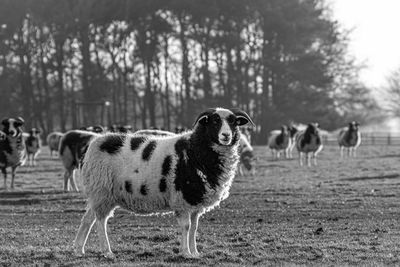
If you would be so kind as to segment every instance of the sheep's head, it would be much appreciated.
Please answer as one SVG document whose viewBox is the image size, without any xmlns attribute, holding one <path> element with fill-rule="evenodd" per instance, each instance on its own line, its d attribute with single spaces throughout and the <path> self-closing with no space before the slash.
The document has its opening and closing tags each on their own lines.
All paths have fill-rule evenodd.
<svg viewBox="0 0 400 267">
<path fill-rule="evenodd" d="M 237 109 L 211 108 L 200 114 L 196 120 L 194 124 L 195 129 L 199 129 L 213 142 L 223 146 L 228 146 L 233 145 L 238 143 L 240 137 L 239 126 L 244 125 L 248 123 L 254 124 L 248 115 L 244 111 Z"/>
<path fill-rule="evenodd" d="M 7 135 L 11 135 L 9 136 L 16 137 L 23 133 L 22 127 L 24 124 L 24 120 L 20 117 L 16 117 L 18 118 L 7 118 L 3 119 L 1 123 L 3 127 L 3 132 Z"/>
<path fill-rule="evenodd" d="M 309 123 L 306 129 L 306 133 L 314 135 L 318 135 L 319 133 L 319 124 L 317 123 Z"/>
<path fill-rule="evenodd" d="M 35 136 L 35 137 L 39 135 L 41 132 L 41 131 L 35 128 L 32 128 L 29 132 L 30 136 Z"/>
<path fill-rule="evenodd" d="M 357 121 L 353 121 L 349 123 L 349 130 L 352 131 L 358 131 L 359 127 L 359 123 Z"/>
</svg>

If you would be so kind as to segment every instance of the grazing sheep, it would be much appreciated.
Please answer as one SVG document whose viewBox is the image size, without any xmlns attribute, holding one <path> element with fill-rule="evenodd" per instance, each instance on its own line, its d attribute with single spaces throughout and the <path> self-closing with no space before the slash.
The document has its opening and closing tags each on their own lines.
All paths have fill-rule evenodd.
<svg viewBox="0 0 400 267">
<path fill-rule="evenodd" d="M 3 137 L 0 140 L 0 168 L 4 176 L 4 189 L 7 189 L 7 172 L 6 168 L 11 166 L 11 173 L 12 177 L 11 184 L 11 189 L 15 188 L 14 187 L 15 171 L 18 166 L 24 165 L 26 158 L 25 144 L 24 143 L 22 134 L 23 132 L 22 127 L 24 124 L 24 120 L 19 117 L 17 118 L 6 118 L 2 120 L 1 124 L 3 128 L 1 132 Z"/>
<path fill-rule="evenodd" d="M 59 152 L 59 156 L 63 164 L 65 169 L 64 178 L 64 191 L 68 191 L 71 189 L 77 192 L 79 191 L 76 185 L 75 180 L 74 170 L 78 168 L 81 161 L 85 153 L 88 146 L 89 142 L 92 138 L 96 136 L 100 136 L 100 134 L 95 133 L 87 131 L 77 130 L 71 130 L 64 134 L 60 141 Z"/>
<path fill-rule="evenodd" d="M 35 128 L 33 128 L 29 131 L 29 135 L 25 140 L 26 153 L 29 167 L 30 166 L 35 166 L 36 164 L 36 158 L 39 153 L 40 153 L 41 143 L 40 137 L 39 135 L 41 132 Z"/>
<path fill-rule="evenodd" d="M 343 152 L 344 148 L 347 148 L 348 152 L 348 156 L 351 157 L 351 156 L 356 157 L 356 150 L 359 146 L 361 143 L 361 134 L 359 130 L 359 123 L 355 121 L 351 122 L 350 121 L 348 128 L 346 129 L 341 130 L 338 137 L 338 142 L 340 149 L 340 156 L 343 157 Z"/>
<path fill-rule="evenodd" d="M 243 176 L 244 174 L 244 170 L 243 172 L 242 164 L 245 168 L 245 169 L 251 173 L 251 175 L 255 175 L 255 171 L 254 162 L 255 159 L 254 154 L 254 150 L 247 138 L 245 134 L 241 134 L 240 141 L 239 140 L 240 145 L 239 150 L 240 158 L 239 165 L 238 169 L 239 175 Z"/>
<path fill-rule="evenodd" d="M 307 165 L 311 168 L 311 156 L 314 160 L 314 165 L 317 166 L 317 156 L 319 152 L 323 149 L 322 140 L 321 136 L 319 132 L 319 123 L 309 123 L 305 131 L 300 131 L 296 138 L 296 146 L 299 153 L 299 162 L 301 167 L 303 164 L 302 160 L 304 153 L 307 158 Z"/>
<path fill-rule="evenodd" d="M 51 157 L 53 157 L 53 153 L 54 151 L 58 153 L 60 142 L 61 139 L 63 135 L 63 133 L 59 132 L 52 132 L 47 136 L 46 140 L 49 147 Z"/>
<path fill-rule="evenodd" d="M 268 139 L 268 146 L 271 150 L 273 158 L 276 159 L 280 158 L 280 154 L 281 152 L 285 152 L 285 157 L 288 158 L 287 149 L 290 147 L 291 143 L 290 133 L 287 126 L 283 125 L 280 130 L 279 134 L 274 133 L 277 131 L 271 132 L 271 133 Z"/>
<path fill-rule="evenodd" d="M 293 126 L 289 126 L 288 131 L 289 129 L 290 139 L 290 144 L 288 148 L 287 149 L 286 154 L 290 160 L 291 159 L 293 158 L 293 150 L 295 146 L 296 142 L 295 143 L 296 137 L 299 132 L 297 128 Z"/>
<path fill-rule="evenodd" d="M 181 134 L 166 136 L 160 136 L 129 134 L 115 134 L 111 133 L 94 138 L 90 143 L 81 168 L 81 176 L 88 201 L 87 211 L 83 218 L 74 243 L 76 253 L 83 254 L 86 241 L 92 227 L 96 221 L 101 250 L 105 257 L 113 258 L 106 230 L 107 221 L 117 206 L 138 213 L 160 213 L 174 211 L 182 231 L 181 250 L 184 256 L 198 255 L 196 244 L 196 234 L 199 217 L 204 213 L 216 207 L 222 200 L 227 198 L 236 170 L 239 159 L 238 151 L 240 134 L 238 126 L 252 122 L 248 115 L 242 111 L 219 108 L 213 108 L 201 113 L 195 121 L 193 130 Z"/>
</svg>

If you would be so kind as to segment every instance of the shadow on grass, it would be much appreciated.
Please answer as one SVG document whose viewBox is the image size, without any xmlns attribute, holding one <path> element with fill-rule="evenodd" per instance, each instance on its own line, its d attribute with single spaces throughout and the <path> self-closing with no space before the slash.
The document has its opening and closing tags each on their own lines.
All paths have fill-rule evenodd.
<svg viewBox="0 0 400 267">
<path fill-rule="evenodd" d="M 343 178 L 339 180 L 346 181 L 359 181 L 372 180 L 389 179 L 395 179 L 400 178 L 400 174 L 396 174 L 398 173 L 394 174 L 390 174 L 377 176 L 363 176 L 359 177 Z"/>
</svg>

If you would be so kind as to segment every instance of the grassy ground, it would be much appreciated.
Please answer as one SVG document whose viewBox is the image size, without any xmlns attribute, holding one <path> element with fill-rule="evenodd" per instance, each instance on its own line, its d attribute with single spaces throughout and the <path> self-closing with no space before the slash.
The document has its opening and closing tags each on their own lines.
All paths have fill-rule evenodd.
<svg viewBox="0 0 400 267">
<path fill-rule="evenodd" d="M 399 199 L 400 179 L 400 147 L 360 147 L 358 159 L 338 159 L 337 147 L 326 147 L 320 155 L 319 168 L 299 168 L 297 160 L 272 161 L 266 147 L 256 147 L 259 158 L 258 173 L 255 177 L 236 177 L 229 198 L 217 209 L 204 215 L 200 220 L 198 244 L 202 256 L 198 259 L 185 259 L 178 254 L 179 242 L 179 231 L 175 220 L 171 215 L 143 217 L 119 209 L 109 221 L 109 237 L 116 261 L 108 261 L 100 256 L 96 232 L 90 235 L 87 245 L 87 254 L 83 257 L 75 257 L 72 251 L 72 243 L 85 207 L 85 201 L 79 193 L 65 193 L 61 191 L 63 170 L 58 159 L 51 159 L 45 147 L 40 155 L 37 167 L 19 167 L 16 182 L 16 190 L 11 192 L 0 191 L 0 264 L 5 265 L 20 265 L 109 266 L 197 266 L 221 264 L 226 266 L 267 265 L 400 265 L 400 203 Z"/>
</svg>

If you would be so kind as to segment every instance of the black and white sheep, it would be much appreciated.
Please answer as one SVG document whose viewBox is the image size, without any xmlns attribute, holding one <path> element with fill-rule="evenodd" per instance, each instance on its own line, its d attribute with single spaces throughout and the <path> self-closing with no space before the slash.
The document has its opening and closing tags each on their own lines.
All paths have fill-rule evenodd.
<svg viewBox="0 0 400 267">
<path fill-rule="evenodd" d="M 30 166 L 35 166 L 36 164 L 36 158 L 37 156 L 40 152 L 41 144 L 40 135 L 41 131 L 35 128 L 33 128 L 29 131 L 29 135 L 25 140 L 26 153 L 29 167 Z"/>
<path fill-rule="evenodd" d="M 319 152 L 323 149 L 322 138 L 319 132 L 319 123 L 309 123 L 304 131 L 299 132 L 296 138 L 296 147 L 299 153 L 299 163 L 301 167 L 303 164 L 303 156 L 306 155 L 307 159 L 307 166 L 311 167 L 311 158 L 313 158 L 314 164 L 316 167 L 317 163 L 317 156 Z"/>
<path fill-rule="evenodd" d="M 349 157 L 353 156 L 354 158 L 356 155 L 356 149 L 360 146 L 361 142 L 361 134 L 359 130 L 359 123 L 355 121 L 349 123 L 348 128 L 340 131 L 338 137 L 338 142 L 340 149 L 340 156 L 343 157 L 343 151 L 346 147 L 347 148 Z"/>
<path fill-rule="evenodd" d="M 242 133 L 241 136 L 239 143 L 240 143 L 239 150 L 240 160 L 238 169 L 239 175 L 243 176 L 244 175 L 243 166 L 247 171 L 251 173 L 251 175 L 255 175 L 255 171 L 254 160 L 255 162 L 254 150 L 249 141 L 246 135 Z"/>
<path fill-rule="evenodd" d="M 59 156 L 63 164 L 65 169 L 64 176 L 64 185 L 63 187 L 64 191 L 68 191 L 71 189 L 75 191 L 79 191 L 76 185 L 75 178 L 75 171 L 79 166 L 84 155 L 87 149 L 89 143 L 92 138 L 101 135 L 89 131 L 75 130 L 71 130 L 64 134 L 61 139 L 59 149 Z"/>
<path fill-rule="evenodd" d="M 22 127 L 24 124 L 24 120 L 19 117 L 17 118 L 7 118 L 3 119 L 1 123 L 2 127 L 2 136 L 3 136 L 0 140 L 0 168 L 3 174 L 4 178 L 4 189 L 7 189 L 7 168 L 11 166 L 11 174 L 12 178 L 11 183 L 11 188 L 14 189 L 14 183 L 16 168 L 24 164 L 26 160 L 26 156 L 25 145 L 23 139 L 23 132 Z"/>
<path fill-rule="evenodd" d="M 144 130 L 139 130 L 135 132 L 133 133 L 135 134 L 142 135 L 146 135 L 163 136 L 174 136 L 177 134 L 169 131 L 162 130 L 146 129 L 142 129 Z"/>
<path fill-rule="evenodd" d="M 52 132 L 47 136 L 46 141 L 49 147 L 51 157 L 53 157 L 53 153 L 56 152 L 58 153 L 60 142 L 61 139 L 63 135 L 63 133 L 59 132 Z"/>
<path fill-rule="evenodd" d="M 117 206 L 137 213 L 160 213 L 174 211 L 182 231 L 181 251 L 185 256 L 198 255 L 196 244 L 196 234 L 199 217 L 204 213 L 216 207 L 222 200 L 227 198 L 236 170 L 239 159 L 238 151 L 240 135 L 239 126 L 252 121 L 245 112 L 238 110 L 231 110 L 220 108 L 214 108 L 201 113 L 196 120 L 192 131 L 170 136 L 160 136 L 129 134 L 115 134 L 111 133 L 94 138 L 90 143 L 82 164 L 81 177 L 88 200 L 88 206 L 74 242 L 76 253 L 83 254 L 86 241 L 92 227 L 96 221 L 101 250 L 106 257 L 113 257 L 107 235 L 106 228 L 107 221 Z"/>
<path fill-rule="evenodd" d="M 285 157 L 288 158 L 288 148 L 290 147 L 291 143 L 290 133 L 287 126 L 283 124 L 279 133 L 276 133 L 276 131 L 271 132 L 271 133 L 268 139 L 268 146 L 271 150 L 273 158 L 276 159 L 280 158 L 281 151 L 285 153 Z"/>
</svg>

